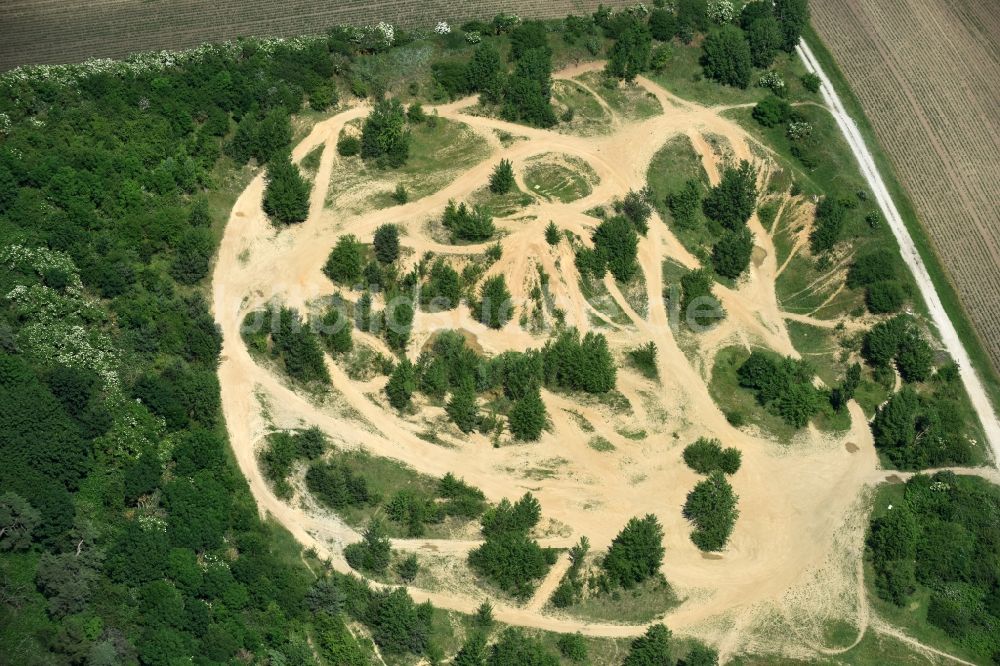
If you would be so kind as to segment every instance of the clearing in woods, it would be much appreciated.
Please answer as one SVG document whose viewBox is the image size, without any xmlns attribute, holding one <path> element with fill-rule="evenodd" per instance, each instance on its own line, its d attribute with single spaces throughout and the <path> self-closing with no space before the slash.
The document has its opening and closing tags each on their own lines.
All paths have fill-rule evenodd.
<svg viewBox="0 0 1000 666">
<path fill-rule="evenodd" d="M 214 312 L 224 334 L 220 379 L 223 408 L 233 448 L 259 506 L 340 570 L 349 570 L 341 550 L 359 534 L 334 516 L 311 510 L 300 495 L 286 502 L 275 495 L 258 467 L 257 451 L 271 429 L 317 426 L 340 448 L 362 448 L 437 478 L 451 471 L 482 490 L 491 502 L 532 491 L 554 529 L 541 543 L 566 548 L 584 534 L 600 554 L 629 518 L 653 512 L 664 526 L 666 555 L 662 570 L 679 602 L 663 617 L 672 630 L 711 641 L 727 657 L 747 648 L 807 659 L 823 652 L 828 624 L 837 619 L 856 629 L 859 642 L 870 619 L 860 575 L 868 487 L 884 480 L 864 412 L 852 401 L 849 423 L 809 425 L 784 443 L 756 428 L 731 426 L 707 386 L 718 351 L 755 345 L 798 358 L 787 320 L 830 330 L 838 320 L 854 331 L 859 323 L 847 315 L 825 320 L 783 311 L 774 290 L 780 267 L 773 238 L 754 214 L 749 223 L 757 243 L 748 276 L 731 286 L 714 286 L 727 315 L 715 329 L 697 335 L 672 328 L 663 293 L 676 271 L 699 265 L 656 213 L 638 247 L 643 292 L 626 294 L 609 275 L 601 285 L 617 312 L 613 320 L 592 306 L 581 291 L 572 249 L 565 238 L 551 247 L 543 236 L 548 221 L 582 238 L 589 237 L 598 220 L 587 213 L 646 184 L 648 165 L 671 138 L 686 135 L 712 183 L 717 183 L 724 157 L 749 160 L 759 166 L 761 190 L 779 172 L 769 154 L 719 107 L 706 108 L 680 99 L 642 77 L 638 82 L 667 113 L 621 115 L 609 104 L 614 129 L 607 134 L 571 136 L 466 114 L 474 98 L 427 109 L 447 120 L 466 124 L 488 148 L 488 158 L 462 171 L 440 190 L 395 208 L 347 212 L 325 206 L 330 177 L 340 159 L 334 146 L 343 127 L 368 113 L 361 104 L 318 123 L 292 153 L 296 161 L 323 147 L 307 222 L 277 232 L 261 209 L 265 180 L 259 175 L 237 200 L 222 240 L 213 280 Z M 619 364 L 617 388 L 623 398 L 616 407 L 542 390 L 551 425 L 536 444 L 504 442 L 498 448 L 483 434 L 451 437 L 454 427 L 441 425 L 440 410 L 424 405 L 415 416 L 399 416 L 384 400 L 384 377 L 355 382 L 329 355 L 325 361 L 342 408 L 335 410 L 295 390 L 283 377 L 256 361 L 241 339 L 240 328 L 245 314 L 275 301 L 303 311 L 336 290 L 320 270 L 338 237 L 350 233 L 367 243 L 378 226 L 390 221 L 400 226 L 405 269 L 429 251 L 449 256 L 482 254 L 489 244 L 455 246 L 430 235 L 428 220 L 438 218 L 449 199 L 466 200 L 482 188 L 501 156 L 512 161 L 520 191 L 534 191 L 523 179 L 532 164 L 557 154 L 562 165 L 589 164 L 586 185 L 563 197 L 564 180 L 553 179 L 551 195 L 535 197 L 512 216 L 497 218 L 502 255 L 485 275 L 504 275 L 520 312 L 541 268 L 553 278 L 547 287 L 568 324 L 583 330 L 604 329 Z M 724 552 L 707 557 L 689 540 L 690 526 L 680 513 L 687 493 L 700 478 L 680 460 L 684 446 L 701 436 L 718 438 L 741 451 L 744 464 L 732 480 L 741 515 Z M 461 329 L 486 354 L 541 347 L 547 338 L 514 320 L 499 330 L 487 328 L 464 305 L 450 312 L 416 314 L 408 354 L 413 359 L 435 331 Z M 589 620 L 547 609 L 543 595 L 523 604 L 495 600 L 495 617 L 504 622 L 553 631 L 615 637 L 641 635 L 645 625 Z M 461 566 L 432 589 L 409 586 L 414 599 L 470 613 L 490 594 Z M 394 548 L 428 557 L 464 557 L 476 540 L 394 539 Z M 625 351 L 654 340 L 658 379 L 629 368 Z M 813 209 L 806 196 L 781 191 L 768 195 L 784 210 Z M 595 62 L 556 74 L 558 80 L 585 76 L 602 65 Z M 539 588 L 547 596 L 566 566 L 563 562 Z M 381 339 L 356 331 L 356 340 L 384 350 Z M 501 143 L 505 134 L 528 139 Z M 370 196 L 370 190 L 358 188 L 358 199 Z"/>
<path fill-rule="evenodd" d="M 916 211 L 958 292 L 958 299 L 980 336 L 993 367 L 1000 367 L 1000 193 L 995 185 L 1000 177 L 1000 125 L 996 113 L 1000 92 L 1000 53 L 997 41 L 1000 25 L 995 2 L 971 0 L 943 3 L 932 0 L 902 0 L 890 3 L 875 3 L 856 0 L 826 0 L 812 5 L 813 24 L 850 85 L 915 206 Z"/>
</svg>

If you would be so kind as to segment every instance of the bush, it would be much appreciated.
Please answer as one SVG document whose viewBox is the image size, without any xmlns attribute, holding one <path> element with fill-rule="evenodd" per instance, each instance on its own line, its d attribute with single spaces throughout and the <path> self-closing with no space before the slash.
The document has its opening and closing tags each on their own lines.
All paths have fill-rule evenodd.
<svg viewBox="0 0 1000 666">
<path fill-rule="evenodd" d="M 830 250 L 838 242 L 846 216 L 846 209 L 839 200 L 827 196 L 819 204 L 816 209 L 814 228 L 810 235 L 810 245 L 813 253 L 818 254 Z"/>
<path fill-rule="evenodd" d="M 516 439 L 527 441 L 535 441 L 539 438 L 546 423 L 546 409 L 537 388 L 515 402 L 509 414 L 509 424 L 511 432 Z"/>
<path fill-rule="evenodd" d="M 399 205 L 403 205 L 407 203 L 409 199 L 409 194 L 407 189 L 403 183 L 398 183 L 391 196 L 394 202 Z"/>
<path fill-rule="evenodd" d="M 713 188 L 703 202 L 703 208 L 706 215 L 731 231 L 738 231 L 747 223 L 756 208 L 757 192 L 756 182 L 757 171 L 748 161 L 742 160 L 738 167 L 729 166 L 725 168 L 720 183 Z"/>
<path fill-rule="evenodd" d="M 502 590 L 521 600 L 529 598 L 533 592 L 535 580 L 544 577 L 550 565 L 546 554 L 536 541 L 529 538 L 528 533 L 538 522 L 541 510 L 536 500 L 528 493 L 513 505 L 505 499 L 484 514 L 482 521 L 483 534 L 487 538 L 482 545 L 470 552 L 468 560 L 470 565 L 478 574 L 488 578 Z"/>
<path fill-rule="evenodd" d="M 681 278 L 681 290 L 680 313 L 685 324 L 703 327 L 711 326 L 719 321 L 723 315 L 721 306 L 712 291 L 714 281 L 709 271 L 705 269 L 697 269 L 686 272 Z"/>
<path fill-rule="evenodd" d="M 732 279 L 739 278 L 749 267 L 754 245 L 754 235 L 745 227 L 738 231 L 725 230 L 713 247 L 712 254 L 712 262 L 714 270 L 720 275 Z"/>
<path fill-rule="evenodd" d="M 736 372 L 741 386 L 754 390 L 759 403 L 780 417 L 789 425 L 796 428 L 804 427 L 812 416 L 816 414 L 822 405 L 822 395 L 812 384 L 813 370 L 806 362 L 788 357 L 780 357 L 770 352 L 755 350 Z"/>
<path fill-rule="evenodd" d="M 310 465 L 305 478 L 307 489 L 324 505 L 332 509 L 342 509 L 347 507 L 371 505 L 377 503 L 378 497 L 368 486 L 367 481 L 344 464 L 336 461 L 328 463 L 317 461 Z"/>
<path fill-rule="evenodd" d="M 339 238 L 323 267 L 323 272 L 332 282 L 349 285 L 357 284 L 362 276 L 362 270 L 364 263 L 365 247 L 353 234 L 347 234 Z"/>
<path fill-rule="evenodd" d="M 309 104 L 312 109 L 321 112 L 337 105 L 339 101 L 339 97 L 336 88 L 331 84 L 316 86 L 309 95 Z"/>
<path fill-rule="evenodd" d="M 662 624 L 654 624 L 649 627 L 644 635 L 633 640 L 628 654 L 623 662 L 622 666 L 656 666 L 672 663 L 670 643 L 672 633 Z"/>
<path fill-rule="evenodd" d="M 658 369 L 656 364 L 657 350 L 655 342 L 652 341 L 628 351 L 628 356 L 644 376 L 655 380 L 658 376 Z"/>
<path fill-rule="evenodd" d="M 606 393 L 614 388 L 616 376 L 616 364 L 609 350 L 606 338 L 601 334 L 588 332 L 581 341 L 578 329 L 570 328 L 559 333 L 556 339 L 548 342 L 542 350 L 542 356 L 544 364 L 545 382 L 548 386 L 570 390 L 580 390 L 590 393 Z"/>
<path fill-rule="evenodd" d="M 478 409 L 476 401 L 476 393 L 474 383 L 470 380 L 460 382 L 453 390 L 449 400 L 446 405 L 445 410 L 448 416 L 463 433 L 468 433 L 475 429 L 477 422 Z"/>
<path fill-rule="evenodd" d="M 420 297 L 422 306 L 429 311 L 438 311 L 454 309 L 458 306 L 461 300 L 461 282 L 459 274 L 443 259 L 439 258 L 432 264 L 427 283 L 420 289 Z"/>
<path fill-rule="evenodd" d="M 675 16 L 671 10 L 663 8 L 656 8 L 651 11 L 648 24 L 652 37 L 660 41 L 671 41 L 675 35 L 677 30 L 677 24 Z"/>
<path fill-rule="evenodd" d="M 801 77 L 801 83 L 806 90 L 813 93 L 818 93 L 821 85 L 821 80 L 819 76 L 808 72 Z"/>
<path fill-rule="evenodd" d="M 353 347 L 352 334 L 353 327 L 348 317 L 335 306 L 331 306 L 323 316 L 319 333 L 329 351 L 336 354 L 343 354 L 351 351 Z"/>
<path fill-rule="evenodd" d="M 779 97 L 773 95 L 769 95 L 754 106 L 752 113 L 753 118 L 759 123 L 766 127 L 774 127 L 786 123 L 791 115 L 792 109 L 789 103 L 785 100 Z"/>
<path fill-rule="evenodd" d="M 661 525 L 654 515 L 648 513 L 643 519 L 632 518 L 615 538 L 609 547 L 601 566 L 613 582 L 627 589 L 658 574 L 665 552 L 662 542 L 663 532 Z"/>
<path fill-rule="evenodd" d="M 701 188 L 697 180 L 687 180 L 681 190 L 667 196 L 666 203 L 674 220 L 679 227 L 686 229 L 695 228 L 697 221 L 697 212 L 701 203 Z"/>
<path fill-rule="evenodd" d="M 298 169 L 291 161 L 289 156 L 285 154 L 275 158 L 268 164 L 265 193 L 263 199 L 263 208 L 272 220 L 280 224 L 290 224 L 304 221 L 308 216 L 311 185 L 300 173 Z"/>
<path fill-rule="evenodd" d="M 870 313 L 877 314 L 883 314 L 896 312 L 900 310 L 905 302 L 906 298 L 905 290 L 899 282 L 889 280 L 876 282 L 868 286 L 866 291 L 865 302 Z"/>
<path fill-rule="evenodd" d="M 746 34 L 752 63 L 756 68 L 765 69 L 771 66 L 775 56 L 780 49 L 782 41 L 782 35 L 780 25 L 775 18 L 768 16 L 753 21 L 746 29 Z"/>
<path fill-rule="evenodd" d="M 399 99 L 383 99 L 377 103 L 363 124 L 361 142 L 361 156 L 366 159 L 373 159 L 379 166 L 400 167 L 405 163 L 409 155 L 410 134 L 406 127 L 405 113 Z"/>
<path fill-rule="evenodd" d="M 650 58 L 652 37 L 649 29 L 645 23 L 634 17 L 623 15 L 617 19 L 617 34 L 609 54 L 606 70 L 613 77 L 627 81 L 634 81 L 637 75 L 648 67 Z"/>
<path fill-rule="evenodd" d="M 688 467 L 701 474 L 709 475 L 717 471 L 730 475 L 735 474 L 741 464 L 741 452 L 735 448 L 729 448 L 723 449 L 719 440 L 715 439 L 700 438 L 695 442 L 689 445 L 684 449 L 683 458 Z"/>
<path fill-rule="evenodd" d="M 614 202 L 614 208 L 616 212 L 626 217 L 633 225 L 638 233 L 644 235 L 648 232 L 648 222 L 652 212 L 652 208 L 647 200 L 646 191 L 640 192 L 630 189 L 628 193 L 621 199 Z"/>
<path fill-rule="evenodd" d="M 412 395 L 416 388 L 416 381 L 415 370 L 412 363 L 404 356 L 395 366 L 390 376 L 385 389 L 389 402 L 396 410 L 404 410 L 410 406 Z"/>
<path fill-rule="evenodd" d="M 608 269 L 617 280 L 624 283 L 630 282 L 639 272 L 637 260 L 638 239 L 635 228 L 624 216 L 615 216 L 600 223 L 592 236 L 596 252 L 601 254 Z"/>
<path fill-rule="evenodd" d="M 899 258 L 896 252 L 888 248 L 879 248 L 856 257 L 849 268 L 846 283 L 849 288 L 858 288 L 884 281 L 897 279 L 900 274 Z"/>
<path fill-rule="evenodd" d="M 492 193 L 501 195 L 506 194 L 515 188 L 515 183 L 514 174 L 511 161 L 507 159 L 502 159 L 491 173 L 489 180 L 489 188 Z"/>
<path fill-rule="evenodd" d="M 373 239 L 373 251 L 378 261 L 384 264 L 390 264 L 396 261 L 399 256 L 400 251 L 399 230 L 397 226 L 393 224 L 383 224 L 376 229 Z"/>
<path fill-rule="evenodd" d="M 480 290 L 480 297 L 475 306 L 475 313 L 478 320 L 490 328 L 500 329 L 511 319 L 514 307 L 503 275 L 495 275 L 485 280 Z"/>
<path fill-rule="evenodd" d="M 338 154 L 344 157 L 350 157 L 360 154 L 361 150 L 361 141 L 356 135 L 344 133 L 338 138 L 337 147 Z"/>
<path fill-rule="evenodd" d="M 586 641 L 582 635 L 578 632 L 573 634 L 562 634 L 557 641 L 557 646 L 562 656 L 574 663 L 585 663 L 588 658 L 588 651 Z"/>
<path fill-rule="evenodd" d="M 361 542 L 350 544 L 344 548 L 344 556 L 350 566 L 357 570 L 371 573 L 382 574 L 386 572 L 390 563 L 391 546 L 382 524 L 377 519 L 372 521 L 363 533 Z"/>
<path fill-rule="evenodd" d="M 550 246 L 554 246 L 558 244 L 560 240 L 560 233 L 554 222 L 550 221 L 545 230 L 545 240 Z"/>
<path fill-rule="evenodd" d="M 716 551 L 724 549 L 739 513 L 736 507 L 738 499 L 722 472 L 713 472 L 708 478 L 698 483 L 688 495 L 683 510 L 683 515 L 696 526 L 690 537 L 697 547 L 704 551 Z"/>
<path fill-rule="evenodd" d="M 492 217 L 487 210 L 477 205 L 470 210 L 464 202 L 456 206 L 454 202 L 449 200 L 442 218 L 442 225 L 450 231 L 453 241 L 461 241 L 480 242 L 488 240 L 495 232 Z"/>
</svg>

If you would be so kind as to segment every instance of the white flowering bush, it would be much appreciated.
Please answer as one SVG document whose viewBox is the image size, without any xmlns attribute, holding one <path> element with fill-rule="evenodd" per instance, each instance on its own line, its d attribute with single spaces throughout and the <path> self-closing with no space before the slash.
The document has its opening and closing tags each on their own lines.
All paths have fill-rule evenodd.
<svg viewBox="0 0 1000 666">
<path fill-rule="evenodd" d="M 434 29 L 435 34 L 440 35 L 446 35 L 451 33 L 451 29 L 449 25 L 446 21 L 439 21 L 436 25 Z"/>
<path fill-rule="evenodd" d="M 731 23 L 735 17 L 735 10 L 733 4 L 730 0 L 712 0 L 708 6 L 708 14 L 710 19 L 719 24 Z"/>
<path fill-rule="evenodd" d="M 10 117 L 5 113 L 0 113 L 0 136 L 4 136 L 8 135 L 12 127 L 12 123 Z"/>
<path fill-rule="evenodd" d="M 759 78 L 757 86 L 769 89 L 777 95 L 781 97 L 784 93 L 786 88 L 786 84 L 782 77 L 775 71 L 768 71 Z"/>
<path fill-rule="evenodd" d="M 808 138 L 812 134 L 813 128 L 810 122 L 800 121 L 794 121 L 788 124 L 787 134 L 790 139 L 797 141 Z"/>
<path fill-rule="evenodd" d="M 521 24 L 522 20 L 520 16 L 516 14 L 511 14 L 507 15 L 503 14 L 499 14 L 493 18 L 493 23 L 498 33 L 504 33 L 508 32 L 517 26 Z"/>
<path fill-rule="evenodd" d="M 154 416 L 125 396 L 118 370 L 123 362 L 110 336 L 98 327 L 106 321 L 106 316 L 98 303 L 86 297 L 76 266 L 67 254 L 45 248 L 32 248 L 20 245 L 0 246 L 0 267 L 16 274 L 34 274 L 41 278 L 51 277 L 57 271 L 61 276 L 62 287 L 57 289 L 40 283 L 15 285 L 5 296 L 16 316 L 23 322 L 18 335 L 18 344 L 24 353 L 47 364 L 56 363 L 67 367 L 91 370 L 101 378 L 106 397 L 106 404 L 114 417 L 111 429 L 96 442 L 96 446 L 112 456 L 133 456 L 161 438 L 166 425 L 162 418 Z"/>
<path fill-rule="evenodd" d="M 478 44 L 482 41 L 482 37 L 479 31 L 471 31 L 465 34 L 466 43 L 473 44 Z"/>
</svg>

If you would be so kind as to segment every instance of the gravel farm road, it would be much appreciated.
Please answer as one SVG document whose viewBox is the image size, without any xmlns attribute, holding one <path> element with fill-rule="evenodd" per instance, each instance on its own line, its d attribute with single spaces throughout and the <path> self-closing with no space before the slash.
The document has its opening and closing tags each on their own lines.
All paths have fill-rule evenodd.
<svg viewBox="0 0 1000 666">
<path fill-rule="evenodd" d="M 874 159 L 854 121 L 848 114 L 831 82 L 806 42 L 801 40 L 797 50 L 807 69 L 821 79 L 821 94 L 859 164 L 861 171 L 872 190 L 882 212 L 898 242 L 904 260 L 912 272 L 921 291 L 931 317 L 949 354 L 958 363 L 962 380 L 985 431 L 995 464 L 1000 463 L 1000 424 L 986 391 L 957 332 L 942 303 L 924 263 L 876 167 Z"/>
</svg>

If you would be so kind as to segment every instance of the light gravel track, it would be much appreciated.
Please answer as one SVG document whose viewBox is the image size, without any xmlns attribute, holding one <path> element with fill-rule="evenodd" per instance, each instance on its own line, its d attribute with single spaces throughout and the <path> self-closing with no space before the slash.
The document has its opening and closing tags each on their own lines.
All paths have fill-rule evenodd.
<svg viewBox="0 0 1000 666">
<path fill-rule="evenodd" d="M 945 348 L 958 365 L 963 383 L 983 427 L 995 461 L 1000 461 L 1000 424 L 984 386 L 940 298 L 924 263 L 895 204 L 890 196 L 872 155 L 854 120 L 850 117 L 834 87 L 806 42 L 802 39 L 796 48 L 808 71 L 818 76 L 821 81 L 821 94 L 843 135 L 859 164 L 860 170 L 874 193 L 875 198 L 897 241 L 903 258 L 913 274 Z"/>
</svg>

